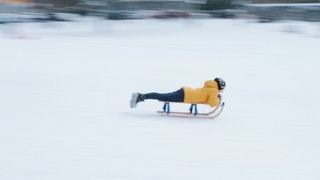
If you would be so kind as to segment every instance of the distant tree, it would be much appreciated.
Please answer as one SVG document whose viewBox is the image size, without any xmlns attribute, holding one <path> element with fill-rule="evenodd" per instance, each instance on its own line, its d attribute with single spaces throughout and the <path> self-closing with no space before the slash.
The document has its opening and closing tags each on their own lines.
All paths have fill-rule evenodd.
<svg viewBox="0 0 320 180">
<path fill-rule="evenodd" d="M 206 4 L 204 5 L 202 9 L 207 10 L 214 10 L 223 9 L 227 9 L 232 7 L 232 0 L 207 0 Z"/>
<path fill-rule="evenodd" d="M 79 2 L 79 0 L 32 0 L 36 3 L 51 4 L 55 6 L 62 7 L 71 6 Z"/>
</svg>

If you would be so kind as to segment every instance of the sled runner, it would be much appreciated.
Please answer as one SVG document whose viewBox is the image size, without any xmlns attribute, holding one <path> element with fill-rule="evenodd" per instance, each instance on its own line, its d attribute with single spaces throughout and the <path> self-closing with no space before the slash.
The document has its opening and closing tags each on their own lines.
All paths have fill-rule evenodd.
<svg viewBox="0 0 320 180">
<path fill-rule="evenodd" d="M 210 111 L 206 113 L 199 113 L 197 108 L 197 104 L 191 104 L 190 109 L 189 107 L 189 112 L 185 112 L 173 111 L 170 110 L 170 102 L 164 102 L 163 109 L 162 111 L 156 111 L 161 115 L 162 115 L 174 117 L 194 118 L 205 118 L 212 119 L 220 115 L 224 108 L 225 104 L 224 102 L 219 102 L 221 103 Z"/>
</svg>

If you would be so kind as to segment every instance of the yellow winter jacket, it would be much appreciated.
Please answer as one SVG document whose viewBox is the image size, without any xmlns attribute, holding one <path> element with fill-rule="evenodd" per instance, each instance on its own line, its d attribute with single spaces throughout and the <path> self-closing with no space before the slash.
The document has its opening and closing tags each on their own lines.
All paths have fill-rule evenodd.
<svg viewBox="0 0 320 180">
<path fill-rule="evenodd" d="M 194 88 L 187 87 L 183 87 L 184 93 L 184 102 L 187 103 L 201 103 L 211 105 L 209 106 L 213 107 L 217 106 L 220 102 L 219 98 L 218 97 L 218 86 L 216 81 L 212 80 L 206 80 L 203 87 L 194 89 Z"/>
</svg>

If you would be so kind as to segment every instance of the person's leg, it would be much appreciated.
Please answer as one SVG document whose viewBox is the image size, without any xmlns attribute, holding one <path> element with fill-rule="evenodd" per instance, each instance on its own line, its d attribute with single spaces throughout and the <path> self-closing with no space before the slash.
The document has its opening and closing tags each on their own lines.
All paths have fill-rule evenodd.
<svg viewBox="0 0 320 180">
<path fill-rule="evenodd" d="M 142 99 L 153 99 L 161 101 L 170 102 L 183 102 L 184 100 L 184 92 L 182 88 L 178 90 L 173 92 L 167 93 L 157 93 L 155 92 L 143 94 L 140 95 L 144 98 Z"/>
</svg>

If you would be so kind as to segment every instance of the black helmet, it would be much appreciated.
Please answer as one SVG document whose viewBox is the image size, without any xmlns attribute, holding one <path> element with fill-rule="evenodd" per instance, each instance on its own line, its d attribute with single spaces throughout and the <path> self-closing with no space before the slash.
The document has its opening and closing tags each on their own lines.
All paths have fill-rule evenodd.
<svg viewBox="0 0 320 180">
<path fill-rule="evenodd" d="M 226 84 L 224 80 L 220 78 L 218 78 L 218 77 L 213 80 L 216 81 L 218 85 L 218 89 L 221 90 L 223 90 L 226 86 Z"/>
</svg>

